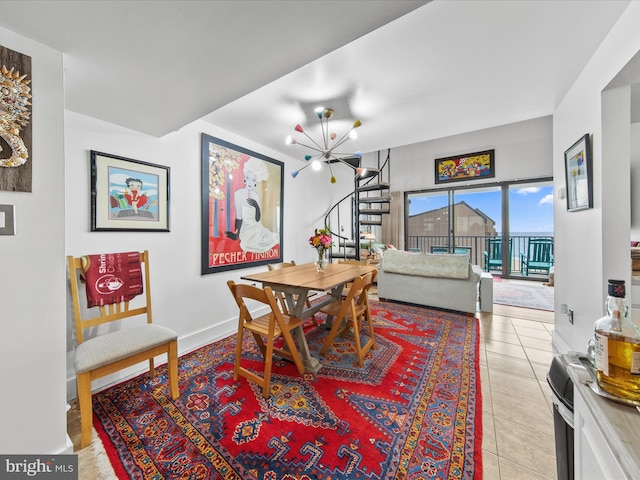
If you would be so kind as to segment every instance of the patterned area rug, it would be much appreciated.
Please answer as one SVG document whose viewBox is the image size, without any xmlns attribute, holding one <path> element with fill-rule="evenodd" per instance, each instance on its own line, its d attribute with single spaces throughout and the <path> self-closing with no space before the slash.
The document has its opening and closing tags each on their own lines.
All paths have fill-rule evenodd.
<svg viewBox="0 0 640 480">
<path fill-rule="evenodd" d="M 494 281 L 493 285 L 494 303 L 505 305 L 543 310 L 550 311 L 554 311 L 554 287 L 541 284 L 540 282 L 518 282 L 502 281 L 498 282 Z"/>
<path fill-rule="evenodd" d="M 244 379 L 233 381 L 234 337 L 223 339 L 179 358 L 180 399 L 173 401 L 168 395 L 165 367 L 158 368 L 154 380 L 145 374 L 94 395 L 94 421 L 119 478 L 257 479 L 482 479 L 481 393 L 478 354 L 478 322 L 473 317 L 400 304 L 371 301 L 375 321 L 377 349 L 370 351 L 361 369 L 348 338 L 338 338 L 325 358 L 318 355 L 327 331 L 324 326 L 314 327 L 310 322 L 305 329 L 310 351 L 325 365 L 319 373 L 299 375 L 291 362 L 274 359 L 271 396 L 264 400 L 258 387 Z M 256 370 L 261 371 L 261 355 L 248 335 L 243 342 L 245 365 L 254 360 Z"/>
</svg>

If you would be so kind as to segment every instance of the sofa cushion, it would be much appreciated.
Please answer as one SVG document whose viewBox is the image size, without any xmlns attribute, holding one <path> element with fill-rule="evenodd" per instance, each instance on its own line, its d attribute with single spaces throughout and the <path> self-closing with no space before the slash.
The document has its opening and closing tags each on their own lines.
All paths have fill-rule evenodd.
<svg viewBox="0 0 640 480">
<path fill-rule="evenodd" d="M 381 265 L 382 270 L 386 272 L 409 275 L 461 279 L 467 279 L 469 276 L 469 260 L 467 255 L 445 254 L 422 254 L 405 252 L 400 250 L 387 250 L 384 255 Z"/>
</svg>

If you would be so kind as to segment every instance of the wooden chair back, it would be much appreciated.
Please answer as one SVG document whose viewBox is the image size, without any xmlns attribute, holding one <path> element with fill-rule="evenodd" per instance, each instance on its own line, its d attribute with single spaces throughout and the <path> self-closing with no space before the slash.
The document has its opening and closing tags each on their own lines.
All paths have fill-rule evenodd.
<svg viewBox="0 0 640 480">
<path fill-rule="evenodd" d="M 529 248 L 528 259 L 530 262 L 534 262 L 551 263 L 553 258 L 553 241 L 550 239 L 542 239 L 532 238 L 529 242 Z"/>
<path fill-rule="evenodd" d="M 275 292 L 274 294 L 280 305 L 280 307 L 285 315 L 289 315 L 290 313 L 284 295 L 280 292 Z M 290 262 L 285 262 L 273 264 L 267 264 L 269 271 L 278 270 L 285 268 L 296 266 L 294 259 Z M 310 297 L 313 295 L 311 295 L 305 299 L 306 307 L 311 307 Z M 315 315 L 312 315 L 311 318 L 314 324 L 314 325 L 318 326 L 318 321 Z M 296 301 L 298 300 L 296 296 Z"/>
<path fill-rule="evenodd" d="M 176 332 L 168 328 L 152 324 L 151 294 L 149 270 L 149 252 L 140 252 L 140 264 L 143 275 L 143 293 L 135 298 L 133 302 L 125 301 L 84 309 L 80 306 L 83 292 L 79 285 L 84 275 L 86 258 L 69 256 L 68 262 L 76 338 L 77 342 L 75 361 L 77 388 L 81 422 L 81 449 L 90 444 L 92 436 L 92 401 L 91 382 L 96 379 L 148 360 L 151 378 L 155 375 L 154 357 L 163 354 L 167 354 L 169 389 L 171 397 L 175 399 L 179 398 L 177 356 L 178 349 Z M 143 315 L 147 319 L 144 324 L 128 328 L 123 325 L 119 328 L 103 334 L 98 334 L 89 338 L 85 334 L 85 330 L 105 324 Z M 131 302 L 137 306 L 132 307 Z"/>
<path fill-rule="evenodd" d="M 359 367 L 363 366 L 364 358 L 370 349 L 375 349 L 375 338 L 373 322 L 371 316 L 369 306 L 368 293 L 377 274 L 377 269 L 355 279 L 352 286 L 344 299 L 335 301 L 321 309 L 326 315 L 334 317 L 333 324 L 320 352 L 324 356 L 332 345 L 333 340 L 339 335 L 343 335 L 351 328 L 353 329 L 354 345 Z M 369 340 L 362 346 L 360 334 L 363 320 L 368 321 Z"/>
<path fill-rule="evenodd" d="M 277 300 L 269 286 L 262 289 L 249 285 L 228 281 L 227 284 L 239 308 L 238 328 L 236 342 L 234 370 L 234 380 L 238 380 L 239 375 L 259 385 L 262 389 L 263 398 L 268 398 L 270 391 L 271 373 L 274 353 L 291 360 L 295 363 L 299 373 L 303 374 L 305 369 L 294 342 L 291 333 L 295 328 L 301 327 L 302 322 L 283 313 L 278 306 Z M 253 337 L 265 360 L 263 375 L 261 376 L 242 366 L 243 335 L 245 331 L 250 332 Z M 251 300 L 268 307 L 268 313 L 255 318 L 247 306 L 246 300 Z M 286 348 L 276 348 L 273 341 L 281 336 L 284 338 Z"/>
<path fill-rule="evenodd" d="M 340 259 L 339 258 L 338 263 L 340 263 L 355 265 L 370 265 L 370 259 L 359 260 L 353 259 Z"/>
<path fill-rule="evenodd" d="M 278 270 L 279 270 L 283 268 L 291 267 L 296 265 L 295 261 L 292 260 L 291 262 L 286 262 L 271 264 L 267 264 L 269 271 Z"/>
<path fill-rule="evenodd" d="M 527 276 L 531 269 L 540 272 L 549 273 L 550 269 L 554 262 L 553 249 L 553 240 L 549 238 L 530 238 L 526 255 L 521 253 L 521 270 L 523 275 Z"/>
<path fill-rule="evenodd" d="M 498 238 L 488 238 L 486 247 L 488 249 L 484 251 L 484 271 L 497 270 L 502 270 L 502 238 L 496 237 Z M 511 258 L 512 246 L 512 238 L 508 238 L 509 250 L 509 258 Z"/>
<path fill-rule="evenodd" d="M 81 307 L 81 290 L 78 283 L 83 281 L 86 257 L 68 257 L 70 273 L 70 282 L 74 315 L 75 332 L 77 343 L 80 344 L 84 342 L 84 331 L 89 328 L 96 327 L 102 324 L 113 322 L 140 315 L 146 315 L 146 323 L 151 324 L 152 320 L 151 295 L 149 277 L 149 271 L 148 250 L 140 253 L 141 266 L 143 270 L 143 296 L 135 297 L 135 303 L 139 303 L 139 297 L 143 299 L 140 305 L 135 308 L 130 308 L 130 302 L 126 301 L 96 307 L 97 311 L 89 309 L 85 310 Z"/>
</svg>

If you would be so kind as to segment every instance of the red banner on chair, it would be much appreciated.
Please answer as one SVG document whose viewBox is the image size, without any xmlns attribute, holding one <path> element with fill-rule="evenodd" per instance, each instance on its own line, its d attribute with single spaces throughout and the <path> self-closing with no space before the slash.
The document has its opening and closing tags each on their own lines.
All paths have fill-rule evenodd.
<svg viewBox="0 0 640 480">
<path fill-rule="evenodd" d="M 143 292 L 141 264 L 139 252 L 118 253 L 89 255 L 83 257 L 83 269 L 85 273 L 87 301 L 89 307 L 112 304 L 130 300 Z"/>
</svg>

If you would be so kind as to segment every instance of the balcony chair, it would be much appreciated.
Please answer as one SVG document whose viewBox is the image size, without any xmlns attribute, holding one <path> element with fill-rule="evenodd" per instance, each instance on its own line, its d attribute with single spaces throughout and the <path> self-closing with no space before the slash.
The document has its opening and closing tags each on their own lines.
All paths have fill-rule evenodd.
<svg viewBox="0 0 640 480">
<path fill-rule="evenodd" d="M 235 353 L 234 378 L 237 382 L 239 375 L 259 385 L 262 389 L 263 398 L 268 398 L 270 394 L 271 371 L 274 353 L 294 361 L 300 375 L 305 372 L 305 368 L 299 355 L 291 333 L 295 328 L 301 327 L 302 321 L 284 314 L 278 306 L 277 300 L 269 286 L 262 289 L 247 284 L 238 284 L 228 280 L 227 284 L 239 308 L 238 328 Z M 264 368 L 262 377 L 241 365 L 241 361 L 243 345 L 243 335 L 245 331 L 251 332 L 264 358 Z M 268 307 L 269 313 L 253 318 L 244 300 L 259 302 Z M 282 336 L 284 338 L 285 348 L 281 349 L 274 346 L 274 341 Z"/>
<path fill-rule="evenodd" d="M 487 250 L 483 251 L 484 257 L 484 269 L 487 273 L 492 270 L 497 270 L 502 271 L 502 238 L 489 238 L 487 241 Z M 512 249 L 512 237 L 508 239 L 509 246 L 509 259 L 511 259 Z"/>
<path fill-rule="evenodd" d="M 269 271 L 277 270 L 294 266 L 296 266 L 294 259 L 290 262 L 285 262 L 274 264 L 267 264 Z M 285 300 L 284 295 L 280 292 L 273 292 L 277 300 L 279 301 L 284 314 L 289 316 L 289 310 Z M 311 308 L 310 298 L 316 294 L 311 294 L 305 299 L 305 303 L 308 308 Z M 314 313 L 311 317 L 313 322 L 315 326 L 319 325 Z M 294 301 L 297 302 L 298 301 L 297 296 L 294 296 Z"/>
<path fill-rule="evenodd" d="M 165 327 L 152 324 L 152 316 L 149 271 L 149 255 L 147 250 L 140 253 L 140 267 L 142 271 L 142 292 L 130 301 L 120 301 L 104 305 L 98 305 L 98 315 L 91 315 L 92 307 L 81 309 L 79 278 L 84 279 L 91 257 L 68 257 L 68 261 L 77 345 L 75 353 L 75 366 L 77 377 L 77 391 L 81 422 L 81 448 L 89 446 L 92 436 L 92 402 L 91 381 L 147 360 L 149 361 L 150 376 L 155 377 L 154 357 L 166 353 L 168 358 L 168 376 L 170 396 L 174 399 L 179 398 L 177 349 L 177 333 Z M 146 317 L 146 323 L 131 327 L 124 328 L 124 321 L 117 327 L 111 327 L 111 332 L 85 338 L 85 330 L 94 329 L 103 324 L 120 321 L 131 317 Z"/>
<path fill-rule="evenodd" d="M 549 275 L 550 268 L 554 265 L 553 246 L 553 239 L 545 238 L 530 238 L 528 246 L 527 253 L 521 253 L 521 271 L 524 276 L 528 276 L 532 269 L 535 273 L 545 273 Z"/>
<path fill-rule="evenodd" d="M 356 278 L 345 299 L 338 299 L 323 307 L 320 311 L 329 316 L 334 317 L 332 326 L 320 352 L 324 356 L 332 345 L 333 340 L 339 335 L 344 337 L 348 330 L 352 327 L 354 338 L 354 346 L 359 366 L 362 367 L 364 358 L 370 349 L 375 349 L 375 339 L 373 321 L 370 314 L 368 293 L 377 274 L 376 270 Z M 362 346 L 360 335 L 364 319 L 368 324 L 369 340 Z"/>
</svg>

